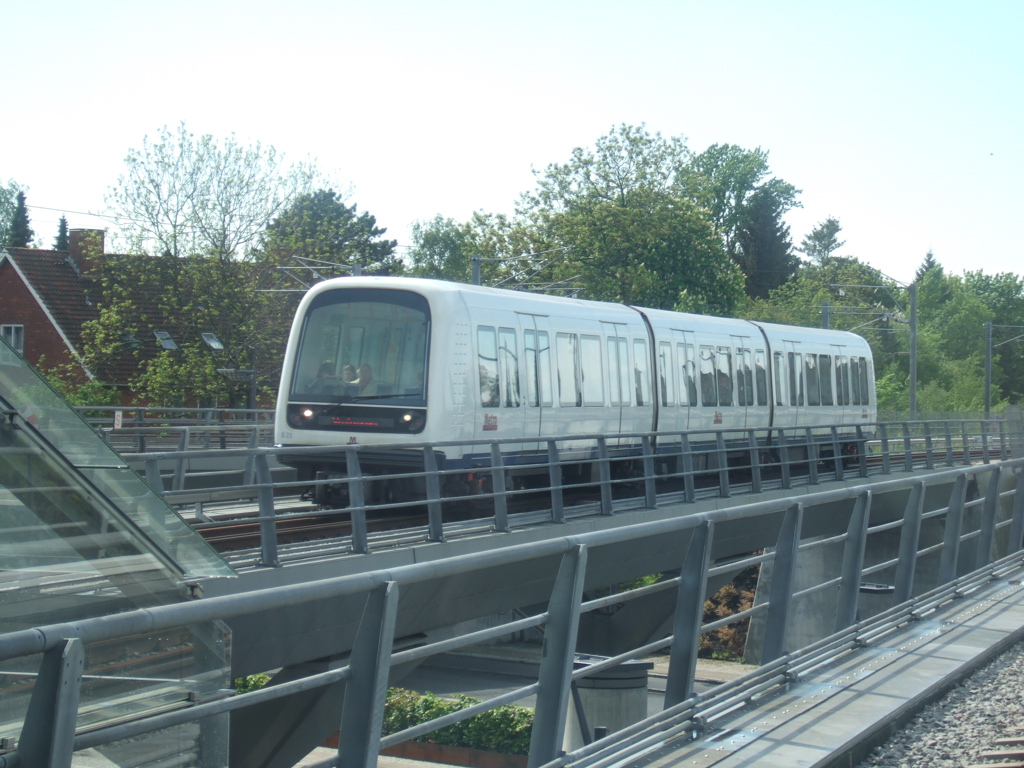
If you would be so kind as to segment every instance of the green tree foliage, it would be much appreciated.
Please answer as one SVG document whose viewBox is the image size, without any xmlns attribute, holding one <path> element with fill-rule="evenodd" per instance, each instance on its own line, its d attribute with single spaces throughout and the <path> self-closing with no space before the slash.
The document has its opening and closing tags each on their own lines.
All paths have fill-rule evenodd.
<svg viewBox="0 0 1024 768">
<path fill-rule="evenodd" d="M 30 220 L 27 209 L 25 192 L 19 189 L 15 195 L 15 205 L 9 222 L 5 245 L 18 248 L 29 248 L 35 235 L 30 225 Z"/>
<path fill-rule="evenodd" d="M 733 259 L 740 267 L 745 277 L 745 292 L 749 297 L 767 299 L 770 291 L 784 284 L 795 276 L 799 265 L 799 260 L 794 251 L 789 228 L 783 221 L 783 216 L 786 211 L 785 195 L 779 192 L 778 187 L 785 182 L 772 180 L 752 193 L 745 204 L 742 221 L 735 237 Z"/>
<path fill-rule="evenodd" d="M 53 250 L 64 251 L 69 250 L 69 238 L 68 223 L 66 217 L 62 215 L 59 222 L 58 232 L 53 244 Z"/>
<path fill-rule="evenodd" d="M 10 180 L 5 183 L 0 182 L 0 246 L 8 244 L 8 240 L 10 233 L 10 229 L 16 207 L 16 201 L 18 192 L 24 189 L 13 180 Z"/>
<path fill-rule="evenodd" d="M 472 223 L 460 224 L 439 214 L 428 222 L 418 221 L 412 225 L 412 236 L 413 246 L 408 255 L 410 265 L 409 274 L 414 276 L 466 282 L 471 279 L 471 261 L 473 248 Z"/>
<path fill-rule="evenodd" d="M 588 298 L 663 308 L 683 307 L 697 311 L 728 312 L 742 294 L 743 274 L 727 257 L 709 214 L 679 190 L 689 153 L 682 138 L 665 139 L 659 134 L 650 134 L 645 128 L 622 125 L 597 141 L 594 150 L 576 148 L 567 164 L 551 164 L 537 176 L 537 189 L 522 196 L 518 212 L 535 228 L 534 253 L 563 249 L 564 256 L 549 270 L 553 280 L 575 280 Z"/>
<path fill-rule="evenodd" d="M 818 266 L 824 266 L 833 255 L 837 251 L 845 245 L 845 241 L 839 241 L 838 235 L 842 228 L 839 220 L 833 217 L 828 217 L 825 222 L 820 222 L 803 240 L 798 250 L 806 255 L 810 261 Z"/>
<path fill-rule="evenodd" d="M 260 259 L 286 265 L 295 258 L 305 265 L 318 264 L 325 272 L 333 265 L 359 266 L 366 274 L 395 274 L 403 269 L 394 254 L 398 242 L 382 238 L 386 230 L 377 226 L 375 217 L 365 212 L 359 214 L 355 205 L 348 206 L 333 189 L 321 189 L 313 192 L 300 194 L 269 225 L 262 235 L 258 255 Z"/>
<path fill-rule="evenodd" d="M 165 126 L 153 142 L 146 136 L 141 149 L 132 149 L 125 159 L 126 171 L 106 195 L 107 206 L 120 229 L 128 253 L 168 254 L 177 257 L 201 255 L 225 259 L 245 256 L 263 230 L 298 194 L 311 191 L 319 174 L 309 164 L 286 165 L 273 147 L 256 144 L 244 147 L 233 135 L 222 142 L 207 134 L 196 138 L 182 122 L 175 133 Z"/>
</svg>

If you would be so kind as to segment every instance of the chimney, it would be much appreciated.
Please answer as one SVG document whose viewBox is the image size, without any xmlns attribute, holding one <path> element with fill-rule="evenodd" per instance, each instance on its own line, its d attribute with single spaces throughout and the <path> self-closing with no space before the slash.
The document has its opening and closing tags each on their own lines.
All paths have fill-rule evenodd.
<svg viewBox="0 0 1024 768">
<path fill-rule="evenodd" d="M 69 229 L 69 257 L 71 261 L 77 268 L 79 272 L 88 271 L 90 258 L 104 253 L 104 230 L 94 229 Z"/>
</svg>

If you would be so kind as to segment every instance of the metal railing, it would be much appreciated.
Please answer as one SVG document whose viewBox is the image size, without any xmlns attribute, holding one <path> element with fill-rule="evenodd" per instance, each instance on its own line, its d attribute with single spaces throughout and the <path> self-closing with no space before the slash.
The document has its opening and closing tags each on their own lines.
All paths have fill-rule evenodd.
<svg viewBox="0 0 1024 768">
<path fill-rule="evenodd" d="M 194 722 L 201 731 L 219 715 L 345 680 L 338 754 L 318 766 L 375 766 L 379 749 L 494 707 L 532 695 L 536 700 L 529 766 L 604 765 L 660 740 L 706 729 L 755 694 L 778 690 L 815 666 L 881 640 L 903 625 L 1011 573 L 1019 578 L 1024 520 L 1024 459 L 946 469 L 922 478 L 909 475 L 869 484 L 768 501 L 571 537 L 561 537 L 455 558 L 231 596 L 206 599 L 0 635 L 0 664 L 42 653 L 33 702 L 74 701 L 83 682 L 80 663 L 88 644 L 129 634 L 240 617 L 347 596 L 366 600 L 350 656 L 344 666 L 249 693 L 208 701 L 183 699 L 175 711 L 155 711 L 149 716 L 99 724 L 78 733 L 75 706 L 29 706 L 17 748 L 0 755 L 0 768 L 29 768 L 26 755 L 55 754 L 55 764 L 69 765 L 72 752 Z M 537 681 L 421 727 L 380 736 L 389 668 L 516 633 L 528 628 L 543 628 L 544 645 Z M 426 595 L 461 576 L 484 580 L 489 572 L 518 564 L 539 575 L 553 558 L 556 563 L 545 608 L 503 625 L 392 653 L 401 594 L 421 588 Z M 572 685 L 581 678 L 628 660 L 667 651 L 670 656 L 663 712 L 566 755 L 560 752 Z M 575 671 L 574 653 L 580 616 L 614 604 L 629 603 L 666 589 L 675 595 L 673 634 Z M 700 635 L 722 625 L 757 617 L 763 623 L 762 664 L 754 673 L 701 695 L 693 695 Z M 647 587 L 596 598 L 583 595 L 594 563 L 618 547 L 641 552 L 670 536 L 679 537 L 678 574 Z M 714 623 L 701 624 L 708 581 L 752 564 L 774 568 L 767 600 L 742 613 Z M 801 601 L 821 592 L 834 596 L 833 632 L 801 649 L 793 648 L 787 634 Z M 756 523 L 768 527 L 771 549 L 737 562 L 715 564 L 711 554 L 716 542 Z M 870 621 L 855 620 L 862 605 L 861 585 L 885 571 L 893 574 L 892 604 Z M 840 533 L 823 538 L 807 533 L 805 509 L 822 507 L 843 508 Z M 908 491 L 902 515 L 893 520 L 872 520 L 873 499 Z M 813 557 L 836 565 L 815 584 L 799 587 L 795 576 L 801 561 Z M 897 556 L 865 566 L 865 553 L 876 536 L 898 536 Z M 925 508 L 926 489 L 950 487 L 946 503 Z M 935 518 L 944 520 L 938 540 L 922 523 Z M 841 558 L 816 556 L 826 544 L 841 547 Z M 985 489 L 981 498 L 969 499 L 965 489 L 974 484 Z M 939 558 L 938 568 L 923 569 L 922 562 Z"/>
<path fill-rule="evenodd" d="M 174 449 L 185 435 L 184 449 L 218 448 L 223 449 L 249 445 L 252 432 L 258 434 L 257 445 L 270 445 L 273 440 L 275 411 L 269 410 L 211 408 L 205 409 L 133 407 L 96 406 L 75 406 L 74 410 L 92 426 L 116 450 L 123 453 L 143 453 L 149 450 L 161 450 Z"/>
<path fill-rule="evenodd" d="M 197 508 L 200 529 L 260 525 L 261 541 L 257 565 L 279 566 L 292 555 L 279 545 L 277 525 L 293 519 L 336 521 L 341 514 L 351 524 L 351 534 L 321 538 L 319 555 L 333 545 L 336 552 L 368 553 L 376 546 L 394 546 L 396 534 L 405 542 L 438 541 L 483 530 L 506 532 L 521 526 L 565 522 L 569 517 L 604 516 L 671 503 L 757 494 L 766 491 L 908 471 L 984 463 L 1014 454 L 1005 421 L 981 421 L 885 423 L 858 428 L 855 440 L 833 427 L 669 433 L 640 433 L 607 438 L 602 435 L 579 435 L 539 440 L 507 439 L 475 442 L 404 444 L 402 450 L 419 455 L 423 470 L 376 474 L 364 473 L 362 453 L 382 447 L 357 445 L 229 450 L 182 450 L 125 456 L 173 506 Z M 327 451 L 345 460 L 346 476 L 304 480 L 273 480 L 270 468 L 283 453 L 294 459 L 317 456 Z M 422 526 L 407 528 L 401 533 L 369 533 L 368 519 L 410 508 L 410 502 L 391 500 L 394 487 L 403 483 L 420 488 Z M 237 484 L 204 489 L 187 487 L 186 467 L 232 456 L 241 468 Z M 256 507 L 247 516 L 235 510 L 231 520 L 208 521 L 209 504 L 231 500 L 256 501 Z M 314 498 L 318 486 L 337 488 L 347 504 L 312 505 L 296 512 L 295 497 Z M 437 457 L 452 448 L 489 459 L 470 469 L 445 466 Z M 447 510 L 472 505 L 471 519 Z M 534 454 L 530 463 L 522 463 L 521 456 L 528 447 Z M 853 454 L 843 454 L 843 445 L 861 445 Z M 169 475 L 161 475 L 161 467 L 173 469 Z"/>
</svg>

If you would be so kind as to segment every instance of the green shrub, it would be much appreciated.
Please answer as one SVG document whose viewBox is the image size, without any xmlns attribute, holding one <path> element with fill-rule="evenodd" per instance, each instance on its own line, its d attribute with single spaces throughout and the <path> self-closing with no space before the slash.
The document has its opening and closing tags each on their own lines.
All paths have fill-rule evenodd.
<svg viewBox="0 0 1024 768">
<path fill-rule="evenodd" d="M 534 711 L 523 706 L 504 705 L 418 738 L 417 740 L 451 746 L 460 746 L 509 754 L 528 755 Z M 422 694 L 399 688 L 391 688 L 387 691 L 382 734 L 387 735 L 477 704 L 477 699 L 460 694 L 448 700 L 429 692 Z"/>
</svg>

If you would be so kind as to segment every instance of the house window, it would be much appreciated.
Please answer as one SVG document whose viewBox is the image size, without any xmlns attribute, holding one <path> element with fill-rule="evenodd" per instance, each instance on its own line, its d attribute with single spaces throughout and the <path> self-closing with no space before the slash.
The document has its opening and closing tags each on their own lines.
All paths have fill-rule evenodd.
<svg viewBox="0 0 1024 768">
<path fill-rule="evenodd" d="M 24 325 L 0 325 L 0 337 L 12 348 L 20 354 L 24 355 Z"/>
</svg>

